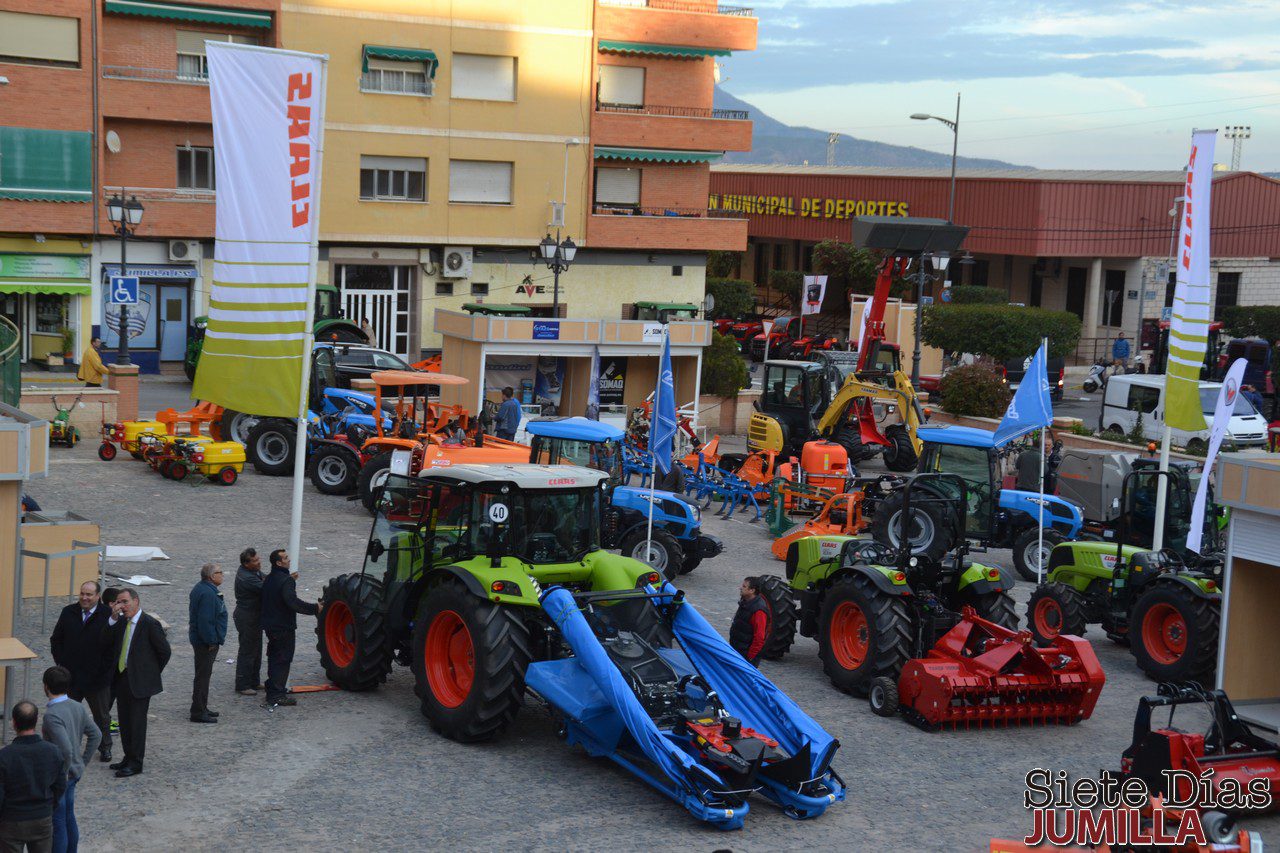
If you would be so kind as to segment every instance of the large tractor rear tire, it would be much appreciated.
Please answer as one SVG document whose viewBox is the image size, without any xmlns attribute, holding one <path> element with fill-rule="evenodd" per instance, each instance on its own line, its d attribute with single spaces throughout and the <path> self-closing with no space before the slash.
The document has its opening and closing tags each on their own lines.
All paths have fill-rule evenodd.
<svg viewBox="0 0 1280 853">
<path fill-rule="evenodd" d="M 855 426 L 845 425 L 836 429 L 831 436 L 831 440 L 838 444 L 847 452 L 849 460 L 855 464 L 864 461 L 874 455 L 862 441 L 860 430 Z"/>
<path fill-rule="evenodd" d="M 620 549 L 621 554 L 647 564 L 662 574 L 667 581 L 674 580 L 678 575 L 684 560 L 683 551 L 679 542 L 670 533 L 655 527 L 652 531 L 651 542 L 647 534 L 647 525 L 637 525 L 622 537 Z M 646 554 L 646 544 L 648 540 L 648 549 Z"/>
<path fill-rule="evenodd" d="M 276 418 L 259 420 L 249 433 L 250 456 L 257 471 L 262 474 L 270 476 L 284 476 L 292 473 L 296 448 L 296 426 L 287 420 Z"/>
<path fill-rule="evenodd" d="M 1068 584 L 1054 582 L 1040 585 L 1032 592 L 1027 605 L 1027 626 L 1037 641 L 1043 646 L 1062 634 L 1083 636 L 1087 629 L 1086 609 L 1084 596 Z"/>
<path fill-rule="evenodd" d="M 319 446 L 308 460 L 307 473 L 312 483 L 321 493 L 331 495 L 347 495 L 356 489 L 360 465 L 355 452 L 346 447 L 330 444 Z"/>
<path fill-rule="evenodd" d="M 344 574 L 334 578 L 325 585 L 322 596 L 323 605 L 317 617 L 316 631 L 318 639 L 317 646 L 326 677 L 345 690 L 362 691 L 373 689 L 383 682 L 391 671 L 392 657 L 386 629 L 385 614 L 382 610 L 383 590 L 380 579 L 356 574 Z"/>
<path fill-rule="evenodd" d="M 760 593 L 769 611 L 770 623 L 770 632 L 761 651 L 761 657 L 772 660 L 780 659 L 788 652 L 793 644 L 797 628 L 797 610 L 790 587 L 782 578 L 774 575 L 759 575 Z"/>
<path fill-rule="evenodd" d="M 883 451 L 883 462 L 888 469 L 895 472 L 905 472 L 914 471 L 917 467 L 919 458 L 906 427 L 899 425 L 889 426 L 885 431 L 885 436 L 891 444 Z"/>
<path fill-rule="evenodd" d="M 1024 580 L 1037 581 L 1047 575 L 1050 555 L 1055 546 L 1065 541 L 1065 537 L 1057 531 L 1049 528 L 1044 529 L 1043 538 L 1043 547 L 1040 546 L 1039 528 L 1034 525 L 1027 528 L 1015 538 L 1012 548 L 1015 569 Z M 1041 568 L 1041 575 L 1037 575 L 1037 566 Z"/>
<path fill-rule="evenodd" d="M 939 503 L 918 501 L 910 508 L 912 517 L 907 536 L 914 555 L 922 555 L 936 562 L 950 551 L 954 543 L 953 525 L 948 513 Z M 877 542 L 898 549 L 904 494 L 900 493 L 886 498 L 876 510 L 871 525 L 871 532 Z"/>
<path fill-rule="evenodd" d="M 531 658 L 529 633 L 513 607 L 499 606 L 466 590 L 457 580 L 447 580 L 426 593 L 419 608 L 413 635 L 413 672 L 422 712 L 435 730 L 454 741 L 472 742 L 490 739 L 501 733 L 514 718 L 522 703 L 525 689 L 525 673 Z"/>
<path fill-rule="evenodd" d="M 1019 621 L 1016 611 L 1013 598 L 1006 592 L 993 591 L 985 593 L 965 596 L 962 604 L 971 605 L 979 617 L 1011 630 L 1017 630 Z"/>
<path fill-rule="evenodd" d="M 378 454 L 361 466 L 357 480 L 357 486 L 358 494 L 363 505 L 370 514 L 376 514 L 378 502 L 389 471 L 390 471 L 393 451 L 389 450 Z"/>
<path fill-rule="evenodd" d="M 863 693 L 875 677 L 886 676 L 896 680 L 906 662 L 912 658 L 912 622 L 906 603 L 899 597 L 880 591 L 870 580 L 855 574 L 837 579 L 823 598 L 819 628 L 819 653 L 825 672 L 837 688 L 848 693 Z"/>
<path fill-rule="evenodd" d="M 1140 669 L 1150 678 L 1161 683 L 1197 681 L 1205 685 L 1211 684 L 1216 666 L 1219 631 L 1220 603 L 1197 596 L 1178 582 L 1160 581 L 1140 596 L 1134 608 L 1130 623 L 1131 650 Z"/>
</svg>

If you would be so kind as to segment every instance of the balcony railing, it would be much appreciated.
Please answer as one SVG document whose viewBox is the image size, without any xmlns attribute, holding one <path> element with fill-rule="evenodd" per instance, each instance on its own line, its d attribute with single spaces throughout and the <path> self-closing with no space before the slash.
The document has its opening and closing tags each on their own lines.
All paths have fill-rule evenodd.
<svg viewBox="0 0 1280 853">
<path fill-rule="evenodd" d="M 648 105 L 638 105 L 602 102 L 597 102 L 596 109 L 603 112 L 682 117 L 707 118 L 734 120 L 746 120 L 750 117 L 748 111 L 706 108 Z"/>
<path fill-rule="evenodd" d="M 599 0 L 600 4 L 614 7 L 645 8 L 747 17 L 753 17 L 753 9 L 748 8 L 696 2 L 696 0 Z"/>
<path fill-rule="evenodd" d="M 742 219 L 746 218 L 735 211 L 717 209 L 630 205 L 596 202 L 593 207 L 593 214 L 600 215 L 685 218 L 704 218 Z"/>
<path fill-rule="evenodd" d="M 208 85 L 208 74 L 193 70 L 162 69 L 128 66 L 121 66 L 103 65 L 102 70 L 102 78 L 133 80 L 149 82 L 170 82 L 185 83 L 197 85 Z"/>
</svg>

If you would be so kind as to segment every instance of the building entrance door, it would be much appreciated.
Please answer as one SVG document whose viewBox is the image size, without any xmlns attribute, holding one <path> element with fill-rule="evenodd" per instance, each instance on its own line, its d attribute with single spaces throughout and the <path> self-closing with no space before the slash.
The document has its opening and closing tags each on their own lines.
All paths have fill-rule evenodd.
<svg viewBox="0 0 1280 853">
<path fill-rule="evenodd" d="M 374 345 L 404 357 L 410 356 L 410 296 L 413 268 L 405 266 L 367 265 L 345 264 L 335 266 L 335 275 L 340 291 L 344 317 L 358 325 L 367 319 L 375 332 Z"/>
<path fill-rule="evenodd" d="M 188 316 L 188 290 L 185 286 L 163 285 L 160 289 L 159 299 L 160 323 L 160 361 L 182 361 L 185 355 L 189 321 Z"/>
</svg>

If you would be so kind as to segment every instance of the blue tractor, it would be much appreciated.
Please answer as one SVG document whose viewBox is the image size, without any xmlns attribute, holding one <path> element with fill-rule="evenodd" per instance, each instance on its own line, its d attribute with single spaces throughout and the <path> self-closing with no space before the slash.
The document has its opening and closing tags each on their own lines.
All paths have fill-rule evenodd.
<svg viewBox="0 0 1280 853">
<path fill-rule="evenodd" d="M 699 507 L 681 494 L 622 485 L 622 447 L 624 432 L 618 427 L 581 417 L 539 419 L 528 421 L 526 428 L 532 439 L 531 463 L 579 465 L 607 472 L 611 500 L 606 510 L 604 529 L 605 548 L 621 550 L 622 554 L 647 563 L 670 579 L 692 571 L 704 559 L 718 555 L 724 547 L 719 539 L 701 532 Z M 648 521 L 652 496 L 652 537 L 648 535 Z"/>
<path fill-rule="evenodd" d="M 1003 488 L 1002 456 L 1004 447 L 995 445 L 993 433 L 970 427 L 932 424 L 917 429 L 923 445 L 918 472 L 958 474 L 967 484 L 967 519 L 959 519 L 948 505 L 939 501 L 913 503 L 908 537 L 913 552 L 937 560 L 954 548 L 960 531 L 980 546 L 1012 549 L 1016 571 L 1026 580 L 1036 580 L 1039 567 L 1047 571 L 1049 554 L 1056 544 L 1077 537 L 1085 520 L 1079 506 L 1052 494 L 1045 494 L 1043 541 L 1039 535 L 1039 492 Z M 878 542 L 897 548 L 905 489 L 876 482 L 868 486 L 867 503 L 872 514 L 871 532 Z M 959 499 L 957 494 L 943 494 L 949 487 L 945 479 L 931 481 L 925 488 L 940 498 Z"/>
<path fill-rule="evenodd" d="M 332 345 L 318 343 L 313 350 L 310 377 L 310 395 L 308 413 L 308 436 L 311 443 L 341 434 L 363 433 L 366 437 L 376 432 L 375 414 L 377 403 L 372 395 L 339 388 Z M 296 437 L 296 423 L 288 418 L 258 418 L 248 433 L 246 444 L 247 456 L 259 473 L 274 476 L 288 475 L 293 472 Z M 382 415 L 384 428 L 391 428 L 391 419 L 383 411 Z"/>
</svg>

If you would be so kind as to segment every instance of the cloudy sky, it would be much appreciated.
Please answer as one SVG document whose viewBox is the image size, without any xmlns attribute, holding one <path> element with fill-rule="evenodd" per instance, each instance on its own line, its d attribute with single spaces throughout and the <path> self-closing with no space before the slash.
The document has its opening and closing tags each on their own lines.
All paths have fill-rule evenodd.
<svg viewBox="0 0 1280 853">
<path fill-rule="evenodd" d="M 1180 168 L 1185 162 L 1191 128 L 1251 124 L 1253 137 L 1244 143 L 1241 168 L 1280 172 L 1280 3 L 1275 0 L 1172 0 L 1168 2 L 1075 0 L 734 0 L 754 7 L 760 23 L 758 51 L 736 54 L 724 63 L 725 89 L 785 122 L 950 153 L 951 137 L 943 124 L 908 120 L 913 111 L 951 116 L 957 91 L 962 92 L 960 154 L 1049 168 Z M 1230 161 L 1230 142 L 1219 136 L 1218 162 Z"/>
</svg>

